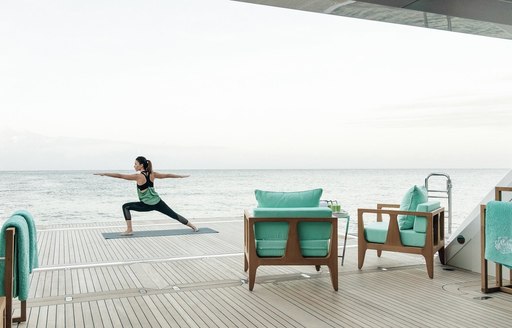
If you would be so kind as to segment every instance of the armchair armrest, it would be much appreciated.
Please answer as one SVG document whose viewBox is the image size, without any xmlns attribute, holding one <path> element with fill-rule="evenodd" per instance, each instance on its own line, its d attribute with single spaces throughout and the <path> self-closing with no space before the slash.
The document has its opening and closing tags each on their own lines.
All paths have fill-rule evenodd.
<svg viewBox="0 0 512 328">
<path fill-rule="evenodd" d="M 401 206 L 398 204 L 390 204 L 378 203 L 377 205 L 377 209 L 390 208 L 398 208 Z M 377 222 L 382 222 L 382 213 L 377 213 Z"/>
<path fill-rule="evenodd" d="M 358 238 L 364 239 L 364 214 L 375 214 L 380 215 L 384 214 L 389 215 L 390 219 L 388 227 L 388 238 L 390 245 L 401 245 L 400 240 L 400 232 L 398 224 L 398 215 L 409 215 L 425 217 L 427 220 L 427 227 L 426 231 L 427 237 L 427 243 L 437 243 L 437 240 L 444 238 L 444 215 L 440 215 L 444 212 L 444 208 L 441 207 L 431 212 L 426 212 L 408 211 L 389 209 L 358 209 Z M 438 216 L 442 218 L 442 219 L 440 224 L 434 224 L 433 218 Z"/>
</svg>

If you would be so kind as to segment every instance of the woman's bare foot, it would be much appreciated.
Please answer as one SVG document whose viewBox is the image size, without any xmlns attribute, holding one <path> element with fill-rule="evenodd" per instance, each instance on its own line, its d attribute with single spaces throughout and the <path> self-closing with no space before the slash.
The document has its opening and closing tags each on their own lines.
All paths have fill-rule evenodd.
<svg viewBox="0 0 512 328">
<path fill-rule="evenodd" d="M 193 231 L 194 232 L 198 232 L 199 230 L 199 228 L 198 228 L 189 221 L 187 224 L 187 226 L 189 226 Z"/>
<path fill-rule="evenodd" d="M 133 235 L 133 231 L 124 231 L 126 232 L 122 232 L 121 235 L 122 236 L 129 236 Z"/>
</svg>

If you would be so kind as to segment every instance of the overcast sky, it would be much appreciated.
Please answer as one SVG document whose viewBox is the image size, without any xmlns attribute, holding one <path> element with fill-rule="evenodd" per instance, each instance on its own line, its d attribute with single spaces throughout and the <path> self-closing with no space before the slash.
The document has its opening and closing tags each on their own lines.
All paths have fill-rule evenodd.
<svg viewBox="0 0 512 328">
<path fill-rule="evenodd" d="M 77 169 L 130 169 L 134 158 L 140 154 L 152 159 L 158 167 L 168 169 L 227 168 L 510 168 L 512 152 L 508 151 L 512 124 L 512 41 L 361 20 L 222 0 L 80 1 L 19 1 L 3 0 L 0 4 L 0 170 Z"/>
</svg>

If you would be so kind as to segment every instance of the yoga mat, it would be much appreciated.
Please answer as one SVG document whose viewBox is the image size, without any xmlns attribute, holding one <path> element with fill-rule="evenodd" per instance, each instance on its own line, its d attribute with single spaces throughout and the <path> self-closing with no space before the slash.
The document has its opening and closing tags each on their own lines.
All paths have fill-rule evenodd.
<svg viewBox="0 0 512 328">
<path fill-rule="evenodd" d="M 210 228 L 200 227 L 198 232 L 193 232 L 192 229 L 182 229 L 160 230 L 138 231 L 134 231 L 133 235 L 127 236 L 122 236 L 121 232 L 105 233 L 101 233 L 105 239 L 124 239 L 142 237 L 155 237 L 164 236 L 187 235 L 191 235 L 213 233 L 217 233 L 219 232 Z"/>
</svg>

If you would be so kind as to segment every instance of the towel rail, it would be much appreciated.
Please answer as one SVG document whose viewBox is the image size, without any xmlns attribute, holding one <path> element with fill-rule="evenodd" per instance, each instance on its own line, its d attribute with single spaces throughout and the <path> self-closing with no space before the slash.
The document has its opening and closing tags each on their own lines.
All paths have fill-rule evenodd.
<svg viewBox="0 0 512 328">
<path fill-rule="evenodd" d="M 486 218 L 486 205 L 482 204 L 480 208 L 481 224 L 481 291 L 484 293 L 489 293 L 493 292 L 500 291 L 507 293 L 512 294 L 512 269 L 509 270 L 509 285 L 505 285 L 503 281 L 503 264 L 495 263 L 496 267 L 495 278 L 495 283 L 494 287 L 491 287 L 489 281 L 489 274 L 488 267 L 489 261 L 485 258 L 486 232 L 485 228 L 486 226 L 485 222 Z M 503 192 L 512 192 L 512 187 L 495 187 L 495 201 L 503 201 Z"/>
<path fill-rule="evenodd" d="M 5 328 L 12 328 L 12 322 L 17 322 L 17 323 L 26 321 L 26 300 L 21 301 L 21 312 L 20 317 L 13 317 L 12 309 L 13 293 L 14 264 L 15 244 L 15 228 L 6 228 L 6 234 L 5 257 L 4 284 L 6 301 L 5 308 Z"/>
</svg>

